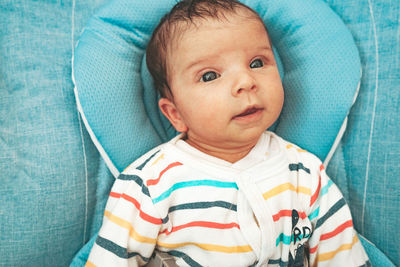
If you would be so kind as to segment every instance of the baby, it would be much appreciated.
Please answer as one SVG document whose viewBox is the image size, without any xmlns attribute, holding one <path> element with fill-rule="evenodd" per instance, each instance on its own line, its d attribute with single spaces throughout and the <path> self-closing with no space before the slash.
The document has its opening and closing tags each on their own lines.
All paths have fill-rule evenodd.
<svg viewBox="0 0 400 267">
<path fill-rule="evenodd" d="M 134 266 L 148 263 L 156 249 L 173 256 L 178 266 L 370 266 L 369 261 L 353 227 L 350 211 L 338 189 L 328 177 L 321 163 L 316 157 L 266 130 L 276 121 L 282 109 L 284 92 L 266 28 L 256 12 L 239 2 L 230 0 L 182 0 L 162 20 L 154 32 L 147 49 L 147 63 L 161 97 L 159 107 L 180 135 L 152 150 L 130 165 L 115 182 L 107 204 L 103 224 L 89 257 L 87 266 Z"/>
</svg>

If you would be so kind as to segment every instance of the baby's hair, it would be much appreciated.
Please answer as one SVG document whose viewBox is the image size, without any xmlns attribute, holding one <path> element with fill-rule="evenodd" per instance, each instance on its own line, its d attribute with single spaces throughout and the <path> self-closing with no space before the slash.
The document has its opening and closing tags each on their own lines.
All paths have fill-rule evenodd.
<svg viewBox="0 0 400 267">
<path fill-rule="evenodd" d="M 172 92 L 168 83 L 167 76 L 167 50 L 173 40 L 176 40 L 177 36 L 184 31 L 182 24 L 187 25 L 195 25 L 197 20 L 206 19 L 226 19 L 225 14 L 238 14 L 238 11 L 246 11 L 251 17 L 259 20 L 263 23 L 261 19 L 257 13 L 249 7 L 236 0 L 182 0 L 175 5 L 162 19 L 154 31 L 147 48 L 146 57 L 146 61 L 149 71 L 153 78 L 155 87 L 162 97 L 172 97 Z"/>
</svg>

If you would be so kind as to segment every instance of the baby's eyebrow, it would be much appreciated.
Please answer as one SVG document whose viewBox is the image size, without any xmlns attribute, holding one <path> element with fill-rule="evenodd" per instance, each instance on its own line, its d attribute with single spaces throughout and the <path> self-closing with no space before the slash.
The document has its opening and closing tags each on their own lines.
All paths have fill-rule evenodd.
<svg viewBox="0 0 400 267">
<path fill-rule="evenodd" d="M 272 51 L 272 50 L 271 46 L 267 45 L 266 46 L 262 46 L 256 49 L 261 50 L 267 50 Z"/>
<path fill-rule="evenodd" d="M 189 70 L 197 65 L 201 65 L 202 63 L 207 61 L 209 60 L 208 58 L 204 58 L 204 59 L 195 60 L 187 65 L 185 68 L 187 70 Z"/>
<path fill-rule="evenodd" d="M 185 68 L 185 70 L 189 70 L 193 68 L 198 65 L 200 65 L 204 62 L 208 62 L 211 56 L 212 57 L 218 57 L 218 55 L 211 55 L 213 56 L 208 55 L 204 58 L 201 58 L 193 61 L 188 64 Z M 258 47 L 253 50 L 256 51 L 263 51 L 268 50 L 266 51 L 272 52 L 272 50 L 271 46 L 267 44 L 268 45 Z"/>
</svg>

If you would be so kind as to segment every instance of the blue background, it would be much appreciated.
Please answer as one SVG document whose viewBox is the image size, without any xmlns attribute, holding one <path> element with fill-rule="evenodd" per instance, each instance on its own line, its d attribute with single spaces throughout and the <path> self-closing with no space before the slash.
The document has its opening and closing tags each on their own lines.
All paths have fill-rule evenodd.
<svg viewBox="0 0 400 267">
<path fill-rule="evenodd" d="M 87 21 L 104 0 L 66 1 L 2 0 L 0 4 L 0 228 L 0 266 L 67 266 L 78 251 L 98 229 L 106 195 L 114 179 L 91 141 L 77 112 L 71 77 L 71 60 L 74 45 Z M 363 74 L 359 97 L 350 113 L 348 129 L 328 168 L 328 173 L 341 189 L 350 205 L 357 230 L 371 241 L 391 259 L 396 265 L 400 265 L 399 227 L 400 221 L 400 102 L 400 0 L 326 0 L 332 8 L 342 18 L 352 33 L 360 52 Z"/>
</svg>

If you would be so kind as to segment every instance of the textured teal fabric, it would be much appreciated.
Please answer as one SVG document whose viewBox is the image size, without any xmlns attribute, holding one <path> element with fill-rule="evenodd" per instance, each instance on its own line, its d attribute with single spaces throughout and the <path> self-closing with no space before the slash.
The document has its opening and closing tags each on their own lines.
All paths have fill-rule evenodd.
<svg viewBox="0 0 400 267">
<path fill-rule="evenodd" d="M 77 114 L 71 78 L 71 63 L 72 49 L 89 17 L 105 0 L 74 1 L 30 0 L 0 0 L 0 234 L 0 266 L 67 266 L 76 252 L 96 233 L 100 225 L 106 197 L 113 178 L 89 137 Z M 359 97 L 350 113 L 348 128 L 342 141 L 328 168 L 329 174 L 338 184 L 345 195 L 352 210 L 356 227 L 398 266 L 400 266 L 400 252 L 397 242 L 400 238 L 399 226 L 400 212 L 400 140 L 400 102 L 399 95 L 400 73 L 399 29 L 400 1 L 388 0 L 325 0 L 340 17 L 351 31 L 360 52 L 363 74 Z M 367 247 L 367 252 L 379 260 L 371 262 L 376 266 L 392 266 L 372 245 Z M 76 266 L 81 266 L 83 262 L 75 261 Z"/>
<path fill-rule="evenodd" d="M 359 48 L 363 70 L 363 74 L 359 96 L 349 116 L 349 125 L 344 137 L 327 169 L 328 173 L 338 185 L 349 203 L 357 230 L 387 255 L 396 265 L 400 267 L 400 247 L 397 242 L 400 238 L 400 170 L 399 166 L 400 156 L 400 1 L 378 0 L 359 1 L 355 0 L 327 0 L 328 4 L 339 14 L 351 31 Z"/>
<path fill-rule="evenodd" d="M 73 1 L 55 1 L 8 0 L 0 2 L 0 204 L 0 266 L 68 266 L 75 253 L 93 236 L 92 227 L 97 228 L 100 218 L 96 218 L 95 213 L 101 214 L 104 205 L 101 201 L 108 193 L 106 183 L 112 182 L 111 175 L 100 158 L 98 153 L 80 121 L 76 108 L 71 77 L 71 63 L 72 49 L 84 25 L 92 14 L 95 7 L 101 4 L 100 0 L 84 1 L 77 3 Z"/>
</svg>

